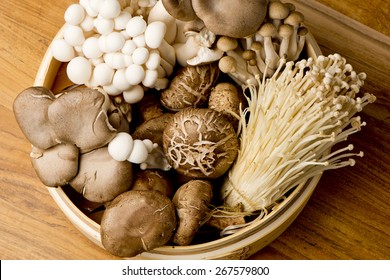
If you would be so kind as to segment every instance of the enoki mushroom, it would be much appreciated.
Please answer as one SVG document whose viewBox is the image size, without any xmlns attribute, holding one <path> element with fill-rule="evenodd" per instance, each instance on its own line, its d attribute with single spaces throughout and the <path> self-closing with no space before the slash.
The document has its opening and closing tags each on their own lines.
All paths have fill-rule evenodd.
<svg viewBox="0 0 390 280">
<path fill-rule="evenodd" d="M 375 96 L 367 93 L 362 96 L 357 95 L 367 76 L 363 73 L 356 73 L 342 56 L 335 54 L 327 57 L 321 55 L 316 59 L 311 58 L 294 63 L 282 61 L 274 75 L 268 79 L 257 78 L 258 85 L 248 84 L 245 89 L 249 106 L 241 112 L 241 124 L 242 128 L 239 154 L 222 187 L 221 192 L 226 207 L 234 208 L 237 204 L 242 204 L 245 212 L 258 211 L 266 208 L 274 203 L 291 189 L 313 177 L 321 174 L 326 170 L 355 165 L 353 157 L 363 156 L 363 152 L 352 152 L 354 148 L 351 143 L 330 153 L 331 148 L 336 144 L 347 140 L 348 136 L 359 131 L 366 123 L 361 121 L 359 116 L 353 116 L 365 106 L 375 101 Z"/>
</svg>

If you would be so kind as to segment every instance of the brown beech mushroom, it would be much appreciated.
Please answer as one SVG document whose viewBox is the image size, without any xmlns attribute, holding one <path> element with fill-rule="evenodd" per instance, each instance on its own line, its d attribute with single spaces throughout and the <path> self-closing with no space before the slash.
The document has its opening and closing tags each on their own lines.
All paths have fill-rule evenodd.
<svg viewBox="0 0 390 280">
<path fill-rule="evenodd" d="M 218 35 L 224 35 L 236 38 L 243 38 L 249 35 L 254 34 L 264 20 L 267 12 L 267 0 L 243 0 L 239 1 L 235 0 L 217 0 L 213 1 L 197 0 L 192 0 L 192 6 L 195 13 L 204 22 L 207 29 Z"/>
<path fill-rule="evenodd" d="M 236 158 L 238 151 L 238 140 L 233 125 L 220 113 L 211 109 L 202 109 L 186 108 L 175 114 L 171 122 L 169 122 L 163 133 L 163 147 L 166 158 L 169 164 L 179 173 L 193 178 L 217 178 L 223 175 L 229 168 Z"/>
<path fill-rule="evenodd" d="M 192 241 L 193 238 L 204 221 L 209 211 L 209 206 L 213 195 L 211 183 L 205 180 L 192 180 L 178 188 L 172 200 L 176 208 L 177 214 L 179 219 L 178 223 L 178 227 L 173 238 L 173 243 L 180 245 L 189 245 Z"/>
<path fill-rule="evenodd" d="M 165 244 L 170 240 L 176 227 L 176 212 L 175 207 L 170 199 L 158 191 L 140 191 L 130 190 L 116 197 L 107 207 L 102 217 L 101 226 L 100 230 L 102 243 L 105 249 L 112 254 L 121 257 L 133 257 L 145 251 L 149 251 Z"/>
<path fill-rule="evenodd" d="M 105 96 L 99 91 L 87 88 L 77 88 L 64 93 L 53 101 L 48 110 L 48 117 L 52 128 L 59 142 L 75 144 L 79 148 L 82 153 L 87 152 L 105 145 L 115 136 L 117 131 L 113 128 L 109 122 L 106 109 L 104 108 Z"/>
<path fill-rule="evenodd" d="M 220 83 L 215 86 L 210 95 L 209 100 L 208 107 L 221 113 L 222 113 L 227 120 L 232 123 L 236 130 L 237 126 L 238 128 L 238 124 L 240 113 L 240 103 L 243 108 L 245 104 L 244 96 L 240 90 L 240 93 L 236 85 L 229 83 L 223 82 L 225 83 Z"/>
<path fill-rule="evenodd" d="M 198 107 L 207 102 L 211 89 L 219 75 L 219 69 L 216 63 L 196 66 L 188 66 L 180 68 L 175 76 L 171 81 L 168 88 L 163 91 L 160 98 L 162 105 L 168 109 L 173 111 L 177 111 L 189 107 Z"/>
<path fill-rule="evenodd" d="M 76 177 L 68 183 L 72 186 L 72 187 L 90 201 L 95 202 L 106 202 L 111 200 L 120 194 L 130 189 L 132 184 L 133 179 L 132 164 L 127 161 L 117 161 L 112 158 L 108 152 L 107 147 L 103 147 L 81 155 L 79 165 L 79 171 Z"/>
<path fill-rule="evenodd" d="M 173 187 L 166 173 L 162 171 L 158 170 L 142 170 L 136 174 L 132 188 L 132 190 L 154 190 L 159 191 L 165 195 L 170 198 L 173 196 Z"/>
<path fill-rule="evenodd" d="M 48 109 L 55 98 L 54 94 L 49 89 L 42 87 L 29 87 L 20 93 L 16 98 L 13 104 L 13 109 L 15 116 L 17 122 L 28 141 L 34 146 L 41 149 L 46 149 L 58 144 L 48 119 Z"/>
<path fill-rule="evenodd" d="M 43 184 L 49 187 L 56 187 L 65 185 L 75 177 L 78 172 L 79 149 L 74 145 L 70 144 L 59 144 L 57 145 L 45 150 L 33 147 L 30 154 L 30 158 L 34 169 Z"/>
</svg>

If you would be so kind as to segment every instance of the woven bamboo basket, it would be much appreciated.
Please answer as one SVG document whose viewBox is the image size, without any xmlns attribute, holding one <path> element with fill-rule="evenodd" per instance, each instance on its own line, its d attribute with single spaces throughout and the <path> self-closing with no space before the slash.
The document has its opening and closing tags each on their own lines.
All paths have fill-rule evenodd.
<svg viewBox="0 0 390 280">
<path fill-rule="evenodd" d="M 145 252 L 137 256 L 136 259 L 158 259 L 162 260 L 177 259 L 246 259 L 269 244 L 285 231 L 296 218 L 305 206 L 313 192 L 320 179 L 320 176 L 316 176 L 297 186 L 294 189 L 280 204 L 263 218 L 250 224 L 231 235 L 219 238 L 215 240 L 188 246 L 163 246 L 155 249 L 149 252 Z M 100 238 L 100 227 L 99 223 L 85 214 L 63 188 L 48 188 L 49 192 L 59 207 L 74 226 L 84 235 L 98 246 L 103 247 Z M 38 70 L 34 84 L 36 86 L 44 86 L 53 90 L 53 92 L 58 92 L 70 85 L 65 73 L 63 65 L 54 58 L 51 53 L 51 47 L 50 45 Z M 307 56 L 315 58 L 322 53 L 313 36 L 309 33 L 306 37 L 306 47 L 305 51 Z M 62 28 L 58 33 L 55 38 L 62 37 Z"/>
</svg>

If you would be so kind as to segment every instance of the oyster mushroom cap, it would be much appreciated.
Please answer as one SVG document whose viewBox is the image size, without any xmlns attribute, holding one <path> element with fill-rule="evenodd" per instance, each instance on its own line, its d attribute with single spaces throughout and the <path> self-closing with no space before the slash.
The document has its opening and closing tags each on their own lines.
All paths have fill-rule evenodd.
<svg viewBox="0 0 390 280">
<path fill-rule="evenodd" d="M 255 33 L 265 19 L 267 11 L 267 0 L 244 0 L 240 1 L 234 0 L 218 0 L 214 1 L 196 0 L 192 0 L 192 7 L 196 15 L 204 22 L 206 27 L 212 32 L 218 35 L 224 35 L 236 38 L 242 38 Z"/>
<path fill-rule="evenodd" d="M 175 206 L 179 220 L 176 232 L 173 238 L 173 242 L 179 245 L 189 245 L 197 232 L 209 211 L 209 205 L 213 195 L 211 183 L 205 180 L 192 180 L 179 187 L 172 200 Z"/>
<path fill-rule="evenodd" d="M 192 7 L 192 0 L 162 0 L 162 3 L 167 12 L 176 19 L 184 21 L 191 21 L 196 19 L 197 17 Z"/>
<path fill-rule="evenodd" d="M 106 202 L 112 200 L 120 194 L 130 189 L 132 184 L 133 179 L 132 164 L 127 161 L 115 161 L 108 152 L 107 146 L 84 154 L 80 155 L 79 167 L 79 171 L 76 177 L 72 179 L 69 183 L 72 187 L 90 201 L 95 202 Z"/>
<path fill-rule="evenodd" d="M 55 134 L 59 142 L 72 143 L 78 147 L 82 153 L 87 152 L 105 145 L 116 135 L 116 131 L 109 122 L 106 109 L 104 108 L 105 98 L 104 94 L 96 90 L 85 88 L 77 88 L 64 93 L 53 101 L 48 110 L 48 117 Z"/>
<path fill-rule="evenodd" d="M 30 158 L 34 169 L 43 184 L 49 187 L 54 187 L 63 186 L 73 179 L 78 174 L 78 169 L 79 149 L 75 145 L 69 144 L 59 144 L 45 150 L 40 149 L 36 147 L 32 147 Z"/>
<path fill-rule="evenodd" d="M 41 149 L 47 149 L 59 143 L 57 142 L 48 118 L 48 109 L 55 98 L 54 94 L 49 89 L 42 87 L 29 87 L 21 92 L 14 101 L 13 106 L 14 115 L 18 124 L 28 141 L 34 146 Z"/>
<path fill-rule="evenodd" d="M 106 250 L 114 255 L 122 257 L 133 257 L 145 251 L 148 251 L 165 244 L 170 240 L 176 227 L 176 210 L 171 200 L 167 197 L 158 191 L 131 190 L 120 195 L 113 200 L 104 212 L 101 223 L 101 237 L 102 243 Z"/>
<path fill-rule="evenodd" d="M 223 175 L 229 168 L 236 158 L 238 151 L 238 140 L 233 125 L 220 113 L 211 109 L 201 109 L 187 108 L 176 113 L 165 129 L 163 135 L 163 149 L 168 163 L 180 174 L 193 178 L 217 178 Z"/>
</svg>

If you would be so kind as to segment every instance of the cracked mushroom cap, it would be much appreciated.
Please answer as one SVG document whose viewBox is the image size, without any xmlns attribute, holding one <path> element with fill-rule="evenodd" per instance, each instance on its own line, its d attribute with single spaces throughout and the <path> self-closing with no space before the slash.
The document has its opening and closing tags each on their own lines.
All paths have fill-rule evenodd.
<svg viewBox="0 0 390 280">
<path fill-rule="evenodd" d="M 120 195 L 113 200 L 104 212 L 101 223 L 101 237 L 102 243 L 106 250 L 114 255 L 122 257 L 133 257 L 145 251 L 149 251 L 165 244 L 170 240 L 176 227 L 176 212 L 175 207 L 170 199 L 158 191 L 153 191 L 131 190 Z"/>
<path fill-rule="evenodd" d="M 218 35 L 224 35 L 236 38 L 243 38 L 252 34 L 254 34 L 266 17 L 267 9 L 267 0 L 243 0 L 239 1 L 235 0 L 216 0 L 212 1 L 198 0 L 192 0 L 192 7 L 196 15 L 203 20 L 208 30 Z"/>
<path fill-rule="evenodd" d="M 163 133 L 163 149 L 168 162 L 177 172 L 188 177 L 201 179 L 210 178 L 214 179 L 223 175 L 229 168 L 234 161 L 238 153 L 238 140 L 233 125 L 220 113 L 211 109 L 200 109 L 186 108 L 175 114 L 171 122 L 169 122 Z"/>
</svg>

